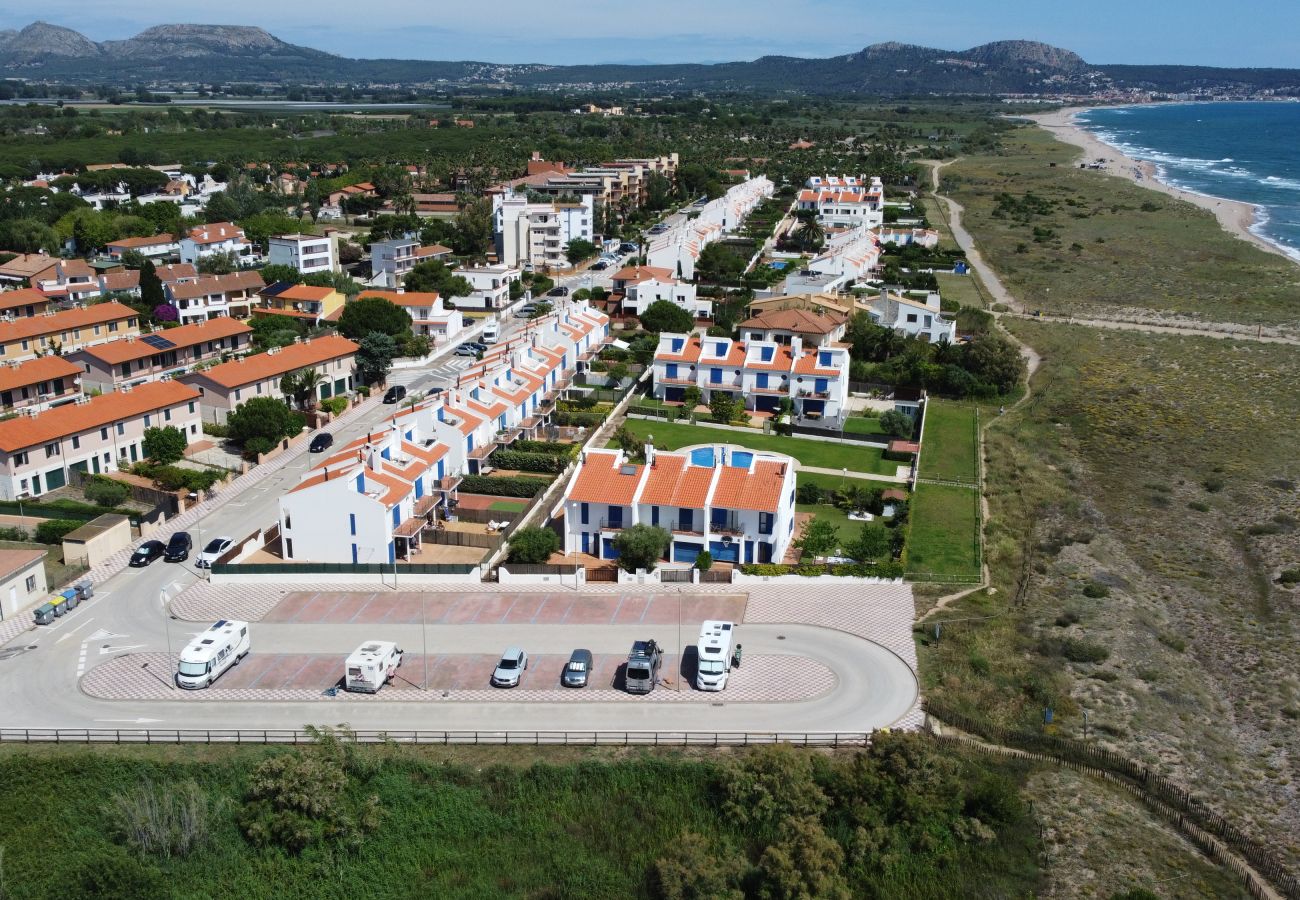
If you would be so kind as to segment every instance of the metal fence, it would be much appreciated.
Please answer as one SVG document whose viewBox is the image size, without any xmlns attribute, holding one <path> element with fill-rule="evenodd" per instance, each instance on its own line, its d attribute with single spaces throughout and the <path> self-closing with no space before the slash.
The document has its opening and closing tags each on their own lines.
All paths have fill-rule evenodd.
<svg viewBox="0 0 1300 900">
<path fill-rule="evenodd" d="M 212 575 L 238 575 L 243 574 L 276 575 L 290 581 L 297 576 L 331 574 L 389 575 L 394 572 L 394 564 L 297 563 L 250 563 L 237 565 L 227 564 L 213 564 Z M 409 564 L 400 562 L 396 564 L 396 574 L 467 574 L 478 570 L 479 566 L 471 564 Z"/>
<path fill-rule="evenodd" d="M 710 747 L 782 744 L 811 747 L 860 747 L 869 744 L 871 732 L 666 732 L 644 731 L 439 731 L 393 730 L 348 732 L 349 739 L 368 744 L 392 743 L 438 745 L 520 745 L 701 746 Z M 304 730 L 106 729 L 70 729 L 0 728 L 0 743 L 133 744 L 180 744 L 185 743 L 283 745 L 308 745 L 318 741 L 320 732 Z"/>
</svg>

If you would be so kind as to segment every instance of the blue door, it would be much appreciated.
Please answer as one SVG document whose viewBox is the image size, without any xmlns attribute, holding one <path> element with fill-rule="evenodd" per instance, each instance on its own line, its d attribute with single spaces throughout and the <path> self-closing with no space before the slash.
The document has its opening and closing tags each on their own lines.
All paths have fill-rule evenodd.
<svg viewBox="0 0 1300 900">
<path fill-rule="evenodd" d="M 679 563 L 694 564 L 702 548 L 698 545 L 680 542 L 674 542 L 672 553 L 673 562 Z"/>
<path fill-rule="evenodd" d="M 581 552 L 586 555 L 590 555 L 590 534 L 585 532 L 581 533 Z"/>
<path fill-rule="evenodd" d="M 609 559 L 618 559 L 618 554 L 617 549 L 615 548 L 613 540 L 609 538 L 604 538 L 602 544 L 602 558 Z"/>
<path fill-rule="evenodd" d="M 754 561 L 754 541 L 744 541 L 744 549 L 745 551 L 744 556 L 746 564 L 752 564 Z"/>
<path fill-rule="evenodd" d="M 740 547 L 740 543 L 736 541 L 725 542 L 719 541 L 712 541 L 709 548 L 711 555 L 715 561 L 735 563 L 739 562 Z"/>
</svg>

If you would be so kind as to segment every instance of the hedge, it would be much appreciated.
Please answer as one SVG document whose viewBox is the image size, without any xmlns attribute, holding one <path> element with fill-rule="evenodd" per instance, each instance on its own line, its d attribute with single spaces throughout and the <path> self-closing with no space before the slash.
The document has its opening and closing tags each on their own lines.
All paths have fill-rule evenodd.
<svg viewBox="0 0 1300 900">
<path fill-rule="evenodd" d="M 82 526 L 84 522 L 62 519 L 54 519 L 41 522 L 35 530 L 35 540 L 41 543 L 52 544 L 61 542 L 64 536 Z"/>
<path fill-rule="evenodd" d="M 597 427 L 605 421 L 606 413 L 602 412 L 577 412 L 558 410 L 553 413 L 554 423 L 561 426 L 588 427 Z"/>
<path fill-rule="evenodd" d="M 170 465 L 159 465 L 142 462 L 133 466 L 133 473 L 153 480 L 162 490 L 175 491 L 183 489 L 197 493 L 211 488 L 222 476 L 213 470 L 197 471 Z"/>
<path fill-rule="evenodd" d="M 460 490 L 465 493 L 524 498 L 531 498 L 541 493 L 549 486 L 549 482 L 531 478 L 499 477 L 476 475 L 467 475 L 462 478 Z"/>
<path fill-rule="evenodd" d="M 901 578 L 904 574 L 902 563 L 895 561 L 887 561 L 874 564 L 865 563 L 828 565 L 814 564 L 801 565 L 767 564 L 745 564 L 740 567 L 743 574 L 758 576 L 776 576 L 794 574 L 810 577 L 825 575 L 841 577 L 860 577 Z"/>
<path fill-rule="evenodd" d="M 11 514 L 19 513 L 28 516 L 74 519 L 84 523 L 107 513 L 122 514 L 136 519 L 142 514 L 137 510 L 119 507 L 113 508 L 105 508 L 86 503 L 80 503 L 73 501 L 62 501 L 47 503 L 24 501 L 20 504 L 16 501 L 0 501 L 0 513 Z"/>
<path fill-rule="evenodd" d="M 528 453 L 537 453 L 567 456 L 575 456 L 580 448 L 580 445 L 555 442 L 530 440 L 518 440 L 511 445 L 511 449 Z"/>
<path fill-rule="evenodd" d="M 567 458 L 545 453 L 533 453 L 502 449 L 495 452 L 492 456 L 492 464 L 498 468 L 532 472 L 552 474 L 562 472 L 569 462 Z"/>
</svg>

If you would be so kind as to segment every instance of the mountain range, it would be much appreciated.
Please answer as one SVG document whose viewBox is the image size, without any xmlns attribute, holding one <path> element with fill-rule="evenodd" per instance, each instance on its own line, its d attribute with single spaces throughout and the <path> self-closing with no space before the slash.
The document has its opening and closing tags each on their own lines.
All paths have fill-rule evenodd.
<svg viewBox="0 0 1300 900">
<path fill-rule="evenodd" d="M 767 94 L 886 95 L 925 95 L 1039 93 L 1084 93 L 1111 88 L 1134 88 L 1172 92 L 1211 89 L 1233 92 L 1269 91 L 1300 95 L 1300 70 L 1090 64 L 1073 52 L 1033 41 L 998 41 L 960 52 L 896 43 L 879 43 L 850 54 L 816 59 L 769 55 L 752 61 L 708 64 L 609 64 L 593 65 L 499 64 L 486 62 L 348 58 L 285 42 L 259 28 L 247 26 L 159 25 L 126 40 L 97 42 L 72 29 L 37 21 L 20 30 L 0 30 L 0 75 L 38 80 L 160 86 L 181 82 L 249 81 L 266 83 L 502 86 L 595 89 L 651 87 L 663 90 L 733 90 Z"/>
</svg>

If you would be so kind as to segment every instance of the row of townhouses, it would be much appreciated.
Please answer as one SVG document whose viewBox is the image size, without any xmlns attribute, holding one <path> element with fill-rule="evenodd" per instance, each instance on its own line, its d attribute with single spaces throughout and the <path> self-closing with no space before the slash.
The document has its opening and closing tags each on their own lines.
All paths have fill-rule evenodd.
<svg viewBox="0 0 1300 900">
<path fill-rule="evenodd" d="M 813 211 L 822 225 L 828 228 L 854 228 L 860 226 L 879 228 L 884 223 L 884 187 L 880 178 L 872 177 L 868 185 L 866 176 L 812 176 L 796 197 L 797 208 L 802 211 Z"/>
<path fill-rule="evenodd" d="M 677 278 L 667 269 L 651 266 L 632 265 L 624 268 L 612 276 L 612 290 L 617 306 L 623 314 L 641 316 L 652 303 L 662 300 L 667 300 L 687 311 L 692 317 L 700 319 L 712 319 L 713 303 L 711 298 L 698 296 L 696 286 Z"/>
<path fill-rule="evenodd" d="M 729 188 L 725 195 L 709 202 L 689 217 L 685 217 L 662 233 L 651 236 L 646 251 L 646 261 L 651 266 L 666 270 L 674 276 L 689 280 L 694 280 L 695 263 L 703 249 L 710 243 L 738 230 L 752 210 L 775 193 L 775 185 L 764 176 L 755 176 Z"/>
<path fill-rule="evenodd" d="M 621 450 L 593 450 L 585 453 L 555 518 L 562 518 L 565 553 L 580 553 L 604 559 L 618 558 L 615 539 L 622 530 L 640 523 L 662 528 L 673 535 L 666 561 L 693 564 L 701 552 L 708 551 L 715 561 L 735 563 L 781 562 L 794 537 L 796 492 L 796 463 L 788 456 L 724 445 L 684 448 L 675 452 L 660 452 L 648 444 L 643 465 L 629 463 Z"/>
<path fill-rule="evenodd" d="M 804 347 L 801 336 L 793 335 L 787 344 L 778 340 L 733 340 L 721 337 L 662 333 L 653 361 L 653 389 L 656 399 L 680 402 L 687 387 L 698 387 L 706 403 L 722 392 L 751 410 L 777 411 L 782 399 L 791 399 L 798 418 L 837 420 L 844 414 L 849 388 L 850 357 L 846 346 Z"/>
<path fill-rule="evenodd" d="M 583 303 L 562 301 L 553 312 L 535 321 L 524 338 L 491 348 L 491 353 L 461 375 L 457 386 L 394 414 L 383 428 L 348 445 L 305 473 L 300 483 L 280 499 L 280 526 L 285 560 L 367 564 L 410 560 L 419 553 L 426 530 L 436 527 L 439 510 L 453 509 L 461 476 L 480 473 L 492 452 L 519 439 L 543 436 L 557 401 L 581 366 L 590 361 L 609 338 L 608 318 Z"/>
</svg>

